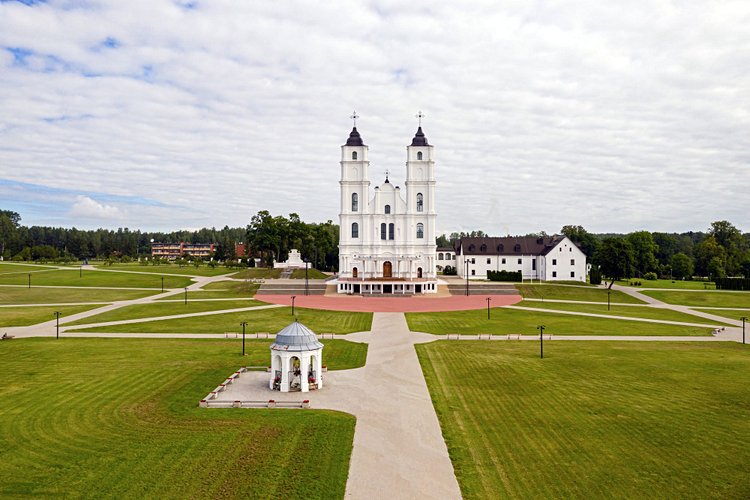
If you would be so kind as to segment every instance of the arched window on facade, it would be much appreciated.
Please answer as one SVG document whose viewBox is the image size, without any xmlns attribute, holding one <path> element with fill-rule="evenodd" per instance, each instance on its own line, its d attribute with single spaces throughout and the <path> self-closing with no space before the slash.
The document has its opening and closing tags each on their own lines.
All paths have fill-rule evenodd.
<svg viewBox="0 0 750 500">
<path fill-rule="evenodd" d="M 417 210 L 418 212 L 422 212 L 423 210 L 423 197 L 422 193 L 417 193 Z"/>
<path fill-rule="evenodd" d="M 384 210 L 385 214 L 389 214 L 391 213 L 391 209 L 390 205 L 385 205 Z"/>
<path fill-rule="evenodd" d="M 390 240 L 394 240 L 395 226 L 395 224 L 394 223 L 390 223 L 388 229 L 388 239 Z"/>
<path fill-rule="evenodd" d="M 352 160 L 357 160 L 358 156 L 357 158 L 357 153 L 358 152 L 354 151 L 352 153 Z"/>
<path fill-rule="evenodd" d="M 424 227 L 423 223 L 419 223 L 417 224 L 416 237 L 419 239 L 424 238 Z"/>
<path fill-rule="evenodd" d="M 444 254 L 442 253 L 438 253 L 438 260 L 444 260 Z"/>
<path fill-rule="evenodd" d="M 386 239 L 386 223 L 381 223 L 381 239 L 384 240 Z"/>
<path fill-rule="evenodd" d="M 422 152 L 417 152 L 417 160 L 421 160 L 423 159 L 423 155 Z"/>
<path fill-rule="evenodd" d="M 351 200 L 352 198 L 352 211 L 354 212 L 358 211 L 358 194 L 356 193 L 352 193 Z"/>
<path fill-rule="evenodd" d="M 358 224 L 357 222 L 353 222 L 351 228 L 351 237 L 354 238 L 358 238 L 359 228 Z"/>
<path fill-rule="evenodd" d="M 487 250 L 487 246 L 486 244 L 482 244 L 480 247 L 480 251 L 482 252 L 486 252 Z"/>
</svg>

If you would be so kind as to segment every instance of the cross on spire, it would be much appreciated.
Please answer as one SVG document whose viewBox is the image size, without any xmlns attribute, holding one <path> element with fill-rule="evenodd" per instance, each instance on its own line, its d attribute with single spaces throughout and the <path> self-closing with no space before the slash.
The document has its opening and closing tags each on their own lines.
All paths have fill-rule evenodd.
<svg viewBox="0 0 750 500">
<path fill-rule="evenodd" d="M 421 122 L 423 117 L 424 119 L 425 115 L 421 112 L 423 111 L 420 110 L 417 115 L 415 115 L 418 119 L 418 123 L 421 128 Z"/>
<path fill-rule="evenodd" d="M 386 181 L 388 181 L 389 176 L 390 172 L 390 170 L 388 169 L 385 170 Z"/>
<path fill-rule="evenodd" d="M 356 111 L 353 111 L 353 113 L 349 118 L 353 120 L 353 126 L 356 127 L 356 121 L 359 117 L 359 115 L 357 115 Z"/>
</svg>

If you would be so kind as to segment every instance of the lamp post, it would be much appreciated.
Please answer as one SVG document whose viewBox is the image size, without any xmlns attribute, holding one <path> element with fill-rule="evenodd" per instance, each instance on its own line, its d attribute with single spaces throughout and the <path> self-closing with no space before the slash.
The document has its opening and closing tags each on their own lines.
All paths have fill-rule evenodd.
<svg viewBox="0 0 750 500">
<path fill-rule="evenodd" d="M 490 305 L 491 297 L 487 297 L 487 318 L 489 321 L 490 317 Z"/>
<path fill-rule="evenodd" d="M 184 289 L 184 304 L 187 305 L 187 297 L 188 289 L 186 286 Z"/>
<path fill-rule="evenodd" d="M 245 334 L 247 322 L 242 322 L 240 323 L 242 327 L 242 356 L 245 356 Z"/>
<path fill-rule="evenodd" d="M 540 330 L 540 358 L 543 359 L 543 334 L 545 327 L 544 325 L 540 325 L 536 328 Z"/>
<path fill-rule="evenodd" d="M 469 259 L 465 259 L 465 277 L 466 281 L 465 290 L 465 295 L 469 297 Z"/>
<path fill-rule="evenodd" d="M 294 313 L 295 301 L 296 296 L 292 295 L 294 296 L 291 296 L 291 308 L 292 306 L 291 312 L 294 317 Z"/>
<path fill-rule="evenodd" d="M 608 312 L 610 309 L 610 296 L 611 292 L 609 289 L 607 292 L 608 302 L 607 301 L 608 308 Z"/>
<path fill-rule="evenodd" d="M 745 344 L 745 324 L 748 319 L 749 318 L 742 316 L 744 317 L 740 318 L 742 322 L 742 343 Z"/>
<path fill-rule="evenodd" d="M 306 258 L 305 261 L 305 296 L 309 295 L 308 286 L 308 270 L 309 262 Z"/>
<path fill-rule="evenodd" d="M 29 273 L 28 276 L 28 287 L 30 290 L 31 286 L 31 273 Z"/>
<path fill-rule="evenodd" d="M 59 339 L 59 320 L 61 313 L 57 311 L 55 311 L 54 314 L 56 317 L 56 339 Z"/>
<path fill-rule="evenodd" d="M 82 269 L 83 265 L 79 266 L 79 278 L 82 277 Z"/>
<path fill-rule="evenodd" d="M 163 294 L 164 290 L 164 276 L 161 276 L 161 291 Z"/>
<path fill-rule="evenodd" d="M 671 264 L 669 267 L 670 271 L 670 282 L 673 279 L 672 268 Z"/>
</svg>

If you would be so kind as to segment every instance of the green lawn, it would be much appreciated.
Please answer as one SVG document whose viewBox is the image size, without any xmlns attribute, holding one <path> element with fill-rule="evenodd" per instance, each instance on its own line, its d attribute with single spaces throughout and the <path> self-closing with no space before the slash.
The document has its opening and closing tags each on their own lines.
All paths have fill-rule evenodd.
<svg viewBox="0 0 750 500">
<path fill-rule="evenodd" d="M 541 284 L 526 285 L 516 284 L 516 288 L 524 298 L 531 298 L 584 301 L 601 302 L 607 303 L 607 290 L 600 288 L 595 288 L 580 286 L 572 286 Z M 611 302 L 630 303 L 636 304 L 644 302 L 622 292 L 613 290 L 610 297 Z"/>
<path fill-rule="evenodd" d="M 277 268 L 248 268 L 230 276 L 231 278 L 240 279 L 272 279 L 279 278 L 283 269 Z"/>
<path fill-rule="evenodd" d="M 702 291 L 698 292 L 680 291 L 644 291 L 643 294 L 667 303 L 701 307 L 727 307 L 750 308 L 750 292 L 720 291 Z"/>
<path fill-rule="evenodd" d="M 223 298 L 246 298 L 253 297 L 260 285 L 243 281 L 220 281 L 207 284 L 199 291 L 188 291 L 188 298 L 202 299 Z M 173 300 L 178 296 L 171 296 L 161 300 Z"/>
<path fill-rule="evenodd" d="M 224 274 L 231 274 L 235 270 L 220 266 L 213 268 L 206 265 L 202 265 L 198 267 L 191 265 L 180 267 L 174 264 L 164 265 L 142 265 L 138 263 L 133 263 L 129 264 L 113 264 L 112 266 L 100 265 L 94 267 L 105 270 L 118 270 L 147 273 L 168 274 L 180 274 L 190 276 L 216 276 Z"/>
<path fill-rule="evenodd" d="M 620 280 L 615 282 L 618 284 L 624 286 L 629 286 L 629 284 L 640 280 L 641 286 L 635 288 L 656 288 L 686 290 L 705 290 L 704 281 L 668 280 L 655 280 L 633 279 L 629 280 Z M 716 285 L 712 282 L 709 282 L 710 289 L 714 289 Z"/>
<path fill-rule="evenodd" d="M 739 321 L 741 317 L 745 317 L 750 318 L 750 309 L 742 310 L 724 310 L 720 309 L 700 308 L 695 308 L 695 310 L 704 312 L 715 315 L 720 316 Z M 750 322 L 747 322 L 746 327 L 747 331 L 750 332 Z"/>
<path fill-rule="evenodd" d="M 92 305 L 86 305 L 84 306 L 38 306 L 16 307 L 4 307 L 0 308 L 0 327 L 10 327 L 27 326 L 49 321 L 55 319 L 54 312 L 61 312 L 61 319 L 66 316 L 96 308 L 102 306 Z"/>
<path fill-rule="evenodd" d="M 146 304 L 139 304 L 127 306 L 65 324 L 67 326 L 99 323 L 132 319 L 166 316 L 199 312 L 260 306 L 267 304 L 248 299 L 244 300 L 193 302 L 189 300 L 187 304 L 181 303 L 171 303 L 157 302 Z"/>
<path fill-rule="evenodd" d="M 325 279 L 330 277 L 318 270 L 310 267 L 307 271 L 308 279 Z M 305 279 L 305 269 L 294 269 L 291 275 L 291 279 Z"/>
<path fill-rule="evenodd" d="M 457 333 L 462 334 L 538 334 L 537 325 L 546 325 L 545 333 L 560 335 L 653 335 L 676 336 L 688 335 L 692 336 L 710 335 L 711 328 L 690 327 L 613 319 L 516 310 L 508 308 L 492 308 L 491 319 L 487 320 L 486 310 L 455 311 L 432 313 L 407 313 L 406 318 L 411 331 L 439 334 Z M 708 320 L 695 322 L 709 324 Z"/>
<path fill-rule="evenodd" d="M 697 316 L 668 309 L 648 306 L 625 306 L 611 305 L 609 311 L 606 304 L 598 305 L 588 304 L 563 303 L 531 301 L 526 300 L 513 305 L 518 306 L 556 310 L 578 312 L 599 314 L 616 316 L 635 317 L 689 323 L 711 323 L 707 320 Z"/>
<path fill-rule="evenodd" d="M 31 273 L 31 286 L 65 286 L 88 287 L 112 287 L 135 288 L 161 288 L 161 277 L 157 275 L 85 270 L 79 275 L 79 269 L 67 270 L 36 271 Z M 25 273 L 7 274 L 0 275 L 0 284 L 28 285 L 29 273 Z M 193 282 L 187 277 L 164 276 L 164 288 L 177 288 L 187 286 Z"/>
<path fill-rule="evenodd" d="M 37 271 L 42 270 L 54 269 L 54 267 L 50 266 L 34 264 L 29 264 L 9 262 L 4 261 L 0 263 L 0 274 L 15 273 L 25 273 Z"/>
<path fill-rule="evenodd" d="M 197 402 L 242 364 L 266 365 L 269 361 L 268 341 L 248 343 L 250 356 L 240 357 L 240 341 L 163 339 L 26 339 L 3 342 L 0 351 L 0 408 L 0 498 L 54 497 L 121 498 L 343 498 L 356 418 L 343 413 L 320 410 L 250 410 L 197 408 Z M 366 347 L 343 341 L 326 341 L 324 362 L 331 368 L 352 364 Z M 330 349 L 335 342 L 352 346 Z"/>
<path fill-rule="evenodd" d="M 166 320 L 73 330 L 71 331 L 134 333 L 210 333 L 241 332 L 240 322 L 248 322 L 246 329 L 247 333 L 264 332 L 275 333 L 294 321 L 289 306 L 269 309 Z M 372 313 L 345 312 L 305 309 L 297 307 L 295 313 L 299 321 L 317 333 L 332 333 L 343 334 L 371 330 Z"/>
<path fill-rule="evenodd" d="M 750 494 L 747 466 L 750 461 L 750 349 L 734 343 L 679 343 L 545 342 L 545 359 L 540 360 L 537 342 L 439 342 L 415 345 L 464 498 L 749 498 Z"/>
<path fill-rule="evenodd" d="M 0 304 L 37 304 L 83 302 L 110 302 L 124 300 L 130 300 L 148 296 L 158 292 L 158 290 L 151 291 L 139 290 L 100 290 L 88 288 L 42 288 L 38 287 L 26 288 L 0 286 Z"/>
</svg>

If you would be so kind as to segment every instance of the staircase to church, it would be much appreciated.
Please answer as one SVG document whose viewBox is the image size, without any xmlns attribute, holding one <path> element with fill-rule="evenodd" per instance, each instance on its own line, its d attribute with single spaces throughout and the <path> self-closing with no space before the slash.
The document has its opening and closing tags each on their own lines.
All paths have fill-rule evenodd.
<svg viewBox="0 0 750 500">
<path fill-rule="evenodd" d="M 263 283 L 257 291 L 255 295 L 305 295 L 305 285 L 304 280 L 299 280 L 300 283 L 277 283 L 269 282 Z M 308 286 L 308 295 L 324 295 L 326 291 L 326 283 L 322 282 L 310 282 Z"/>
<path fill-rule="evenodd" d="M 513 284 L 506 283 L 484 282 L 477 282 L 469 281 L 469 295 L 518 295 L 519 293 Z M 447 285 L 451 295 L 465 295 L 466 291 L 465 281 L 463 284 L 452 283 Z"/>
</svg>

